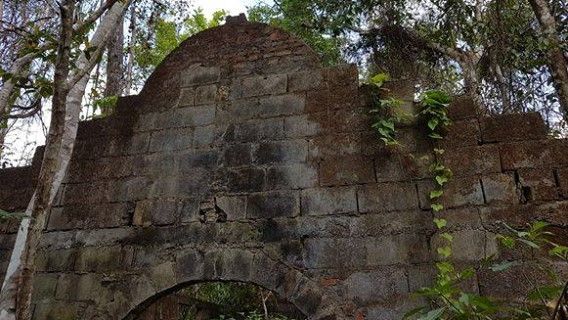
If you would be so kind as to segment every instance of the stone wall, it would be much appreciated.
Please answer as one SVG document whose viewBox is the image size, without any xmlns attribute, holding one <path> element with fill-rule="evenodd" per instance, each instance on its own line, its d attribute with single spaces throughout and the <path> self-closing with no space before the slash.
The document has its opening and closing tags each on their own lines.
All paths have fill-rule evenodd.
<svg viewBox="0 0 568 320">
<path fill-rule="evenodd" d="M 435 156 L 420 123 L 400 128 L 401 152 L 387 151 L 370 128 L 365 90 L 359 87 L 356 66 L 320 67 L 316 54 L 299 40 L 278 29 L 232 17 L 226 25 L 205 31 L 187 40 L 160 64 L 139 95 L 120 99 L 115 116 L 82 123 L 68 176 L 49 218 L 36 264 L 34 319 L 133 319 L 153 302 L 183 286 L 203 281 L 224 280 L 250 282 L 275 291 L 312 319 L 395 319 L 416 305 L 409 293 L 432 281 L 435 239 L 427 195 L 433 178 L 426 168 Z M 446 137 L 444 160 L 455 173 L 444 198 L 454 243 L 454 258 L 460 265 L 473 264 L 492 254 L 501 254 L 494 237 L 503 220 L 516 227 L 537 218 L 552 222 L 554 231 L 566 238 L 568 198 L 568 142 L 548 138 L 541 118 L 533 114 L 479 118 L 468 99 L 457 99 L 449 110 L 454 123 Z M 23 209 L 38 170 L 32 168 L 0 170 L 0 206 L 9 209 Z M 500 296 L 517 296 L 523 290 L 521 274 L 514 269 L 499 276 L 480 271 L 470 286 L 481 293 Z M 3 227 L 0 261 L 6 266 L 14 229 Z M 567 273 L 567 264 L 553 264 L 561 272 Z M 525 257 L 525 267 L 538 257 Z"/>
</svg>

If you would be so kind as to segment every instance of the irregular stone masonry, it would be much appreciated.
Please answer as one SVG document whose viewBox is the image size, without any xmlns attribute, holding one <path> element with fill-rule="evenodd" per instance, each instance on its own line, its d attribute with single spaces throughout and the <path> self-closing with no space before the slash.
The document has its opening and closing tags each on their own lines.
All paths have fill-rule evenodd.
<svg viewBox="0 0 568 320">
<path fill-rule="evenodd" d="M 312 319 L 396 319 L 417 304 L 409 294 L 432 281 L 435 242 L 428 197 L 432 179 L 426 165 L 435 156 L 420 124 L 400 128 L 401 153 L 387 152 L 371 130 L 365 88 L 359 88 L 356 66 L 321 67 L 314 52 L 301 41 L 274 27 L 232 19 L 231 23 L 202 32 L 184 42 L 157 68 L 139 95 L 119 99 L 116 113 L 108 118 L 81 123 L 69 173 L 49 217 L 36 265 L 33 319 L 132 319 L 157 299 L 186 284 L 211 280 L 232 280 L 250 282 L 275 291 Z M 451 231 L 456 239 L 453 258 L 460 264 L 473 264 L 500 250 L 493 238 L 503 220 L 516 227 L 537 218 L 552 222 L 556 231 L 566 240 L 568 219 L 568 142 L 547 137 L 543 122 L 537 114 L 508 115 L 479 119 L 469 99 L 460 98 L 449 108 L 453 124 L 444 143 L 444 160 L 455 173 L 444 198 Z M 23 211 L 33 191 L 41 157 L 40 151 L 32 167 L 0 170 L 0 209 Z M 471 285 L 479 293 L 506 297 L 517 296 L 524 280 L 514 268 L 505 274 L 478 273 Z M 0 225 L 0 272 L 6 269 L 18 224 L 13 221 Z M 556 264 L 557 269 L 567 274 L 566 264 Z M 417 161 L 405 161 L 404 154 L 412 154 Z"/>
</svg>

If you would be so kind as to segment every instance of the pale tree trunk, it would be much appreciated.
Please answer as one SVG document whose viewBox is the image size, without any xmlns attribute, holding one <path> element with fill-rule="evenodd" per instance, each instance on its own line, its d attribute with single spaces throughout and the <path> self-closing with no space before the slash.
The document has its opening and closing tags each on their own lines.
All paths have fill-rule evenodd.
<svg viewBox="0 0 568 320">
<path fill-rule="evenodd" d="M 116 29 L 113 35 L 108 41 L 107 50 L 106 86 L 103 94 L 104 97 L 117 96 L 121 96 L 123 89 L 123 60 L 124 56 L 123 51 L 123 40 L 124 36 L 123 27 L 123 20 L 121 20 Z"/>
<path fill-rule="evenodd" d="M 136 13 L 135 6 L 132 6 L 130 13 L 131 14 L 130 19 L 130 27 L 129 25 L 130 33 L 130 39 L 128 47 L 129 48 L 128 53 L 128 61 L 126 71 L 126 82 L 125 87 L 127 91 L 127 94 L 130 94 L 133 86 L 133 76 L 134 54 L 134 48 L 136 40 L 136 35 L 137 30 L 136 25 Z"/>
<path fill-rule="evenodd" d="M 548 55 L 548 65 L 556 92 L 559 99 L 559 103 L 564 113 L 564 118 L 568 121 L 568 64 L 560 46 L 559 36 L 557 32 L 555 20 L 550 11 L 549 6 L 546 0 L 529 0 L 544 36 L 548 43 L 549 47 L 547 55 Z"/>
<path fill-rule="evenodd" d="M 69 67 L 68 52 L 60 48 L 60 57 L 56 74 L 53 103 L 53 112 L 51 125 L 39 179 L 35 194 L 26 211 L 27 218 L 23 219 L 18 234 L 0 296 L 0 319 L 5 320 L 19 319 L 26 320 L 30 318 L 31 298 L 33 287 L 34 264 L 42 232 L 55 196 L 65 176 L 73 148 L 77 130 L 82 98 L 85 92 L 89 74 L 102 53 L 102 49 L 123 15 L 131 1 L 115 2 L 103 18 L 92 38 L 91 45 L 98 48 L 88 61 L 84 55 L 80 56 L 76 64 L 77 71 L 70 73 L 64 71 Z M 64 6 L 70 7 L 74 1 L 68 0 Z M 59 46 L 69 48 L 69 44 L 65 46 L 63 40 Z M 67 55 L 67 66 L 63 64 Z M 61 17 L 64 17 L 62 9 Z"/>
<path fill-rule="evenodd" d="M 0 91 L 0 117 L 4 116 L 9 114 L 11 105 L 10 104 L 10 98 L 12 95 L 16 82 L 9 80 L 5 81 Z M 30 53 L 16 59 L 10 68 L 9 72 L 14 78 L 21 77 L 27 73 L 29 63 L 35 58 L 36 54 Z"/>
</svg>

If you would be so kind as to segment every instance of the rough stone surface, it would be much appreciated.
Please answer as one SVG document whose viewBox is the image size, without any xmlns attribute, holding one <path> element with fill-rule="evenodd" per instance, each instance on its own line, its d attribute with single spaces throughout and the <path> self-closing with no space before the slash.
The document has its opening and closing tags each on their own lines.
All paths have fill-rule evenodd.
<svg viewBox="0 0 568 320">
<path fill-rule="evenodd" d="M 367 88 L 359 88 L 356 66 L 321 67 L 313 50 L 283 30 L 237 18 L 228 19 L 228 24 L 194 35 L 166 57 L 137 96 L 120 98 L 114 116 L 81 123 L 69 172 L 52 208 L 36 262 L 33 319 L 130 319 L 144 313 L 149 320 L 166 310 L 167 294 L 185 284 L 211 280 L 250 282 L 271 290 L 292 303 L 310 319 L 397 319 L 417 305 L 410 292 L 433 282 L 437 239 L 430 209 L 433 173 L 427 168 L 437 159 L 443 160 L 454 173 L 440 201 L 447 209 L 440 216 L 448 219 L 447 231 L 454 236 L 454 259 L 461 265 L 473 265 L 493 254 L 516 262 L 524 255 L 508 253 L 498 246 L 494 235 L 505 232 L 503 222 L 518 229 L 534 219 L 549 221 L 559 241 L 568 242 L 568 141 L 545 138 L 543 121 L 536 115 L 512 115 L 480 119 L 470 99 L 458 97 L 448 111 L 454 123 L 443 142 L 445 155 L 436 155 L 420 120 L 399 129 L 401 147 L 396 151 L 386 148 L 369 128 Z M 31 167 L 0 170 L 0 209 L 21 213 L 33 193 L 42 153 L 39 148 Z M 471 287 L 483 293 L 520 296 L 523 280 L 515 270 L 499 276 L 479 270 Z M 0 223 L 0 281 L 4 276 L 19 223 L 13 220 Z M 566 275 L 568 266 L 554 265 Z M 548 259 L 532 254 L 524 257 Z"/>
</svg>

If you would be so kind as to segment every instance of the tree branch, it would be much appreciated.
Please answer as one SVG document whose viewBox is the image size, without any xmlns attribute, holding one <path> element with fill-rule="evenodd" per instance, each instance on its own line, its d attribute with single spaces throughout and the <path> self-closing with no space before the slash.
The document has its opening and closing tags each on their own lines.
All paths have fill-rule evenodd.
<svg viewBox="0 0 568 320">
<path fill-rule="evenodd" d="M 81 22 L 74 27 L 74 31 L 79 33 L 83 31 L 83 29 L 93 23 L 102 16 L 102 14 L 110 8 L 118 0 L 108 0 L 110 1 L 105 1 L 103 5 L 98 8 L 98 9 L 91 13 L 91 15 Z"/>
</svg>

